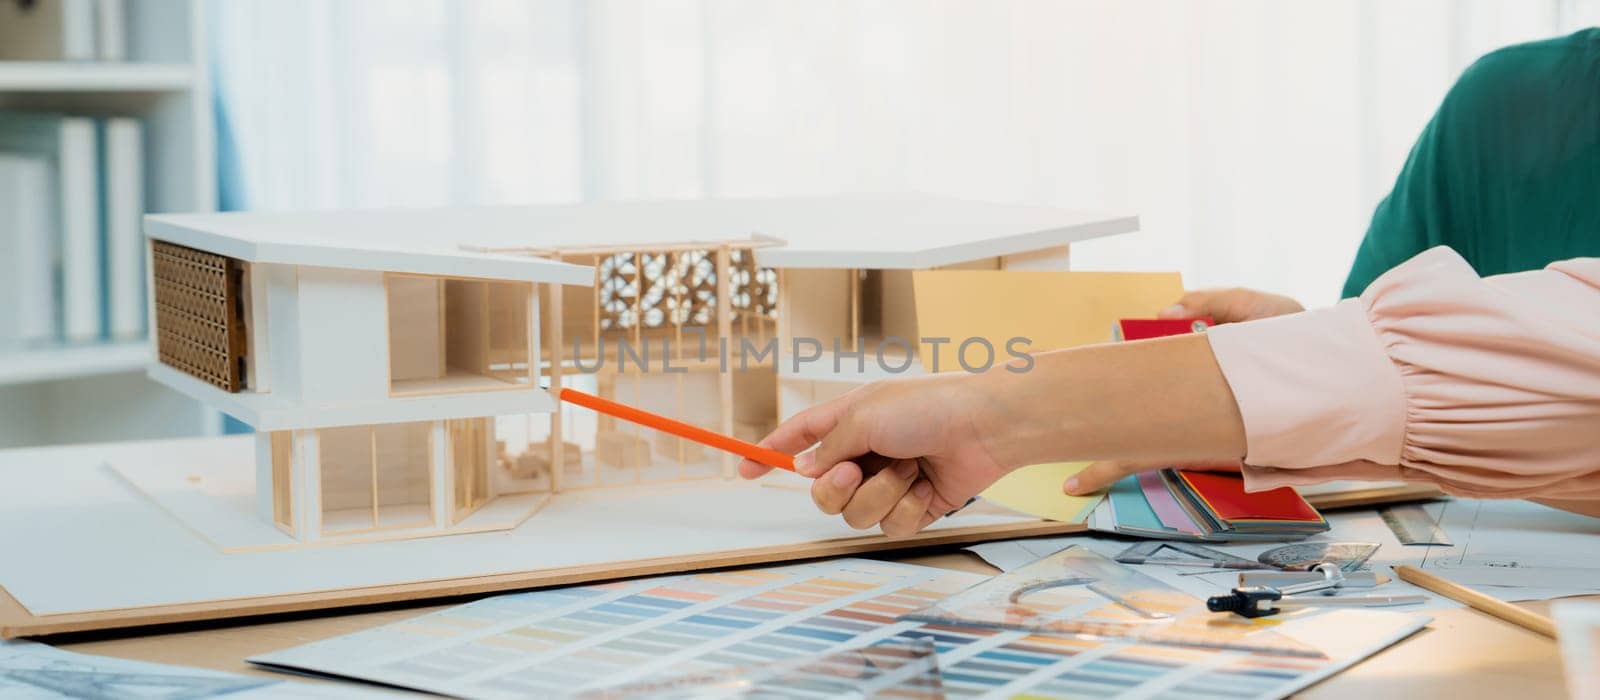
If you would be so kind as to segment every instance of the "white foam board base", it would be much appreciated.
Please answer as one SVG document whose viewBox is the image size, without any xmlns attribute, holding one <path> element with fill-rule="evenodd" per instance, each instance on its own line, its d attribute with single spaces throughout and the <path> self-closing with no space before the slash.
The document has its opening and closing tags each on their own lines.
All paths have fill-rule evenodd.
<svg viewBox="0 0 1600 700">
<path fill-rule="evenodd" d="M 6 552 L 0 585 L 33 614 L 45 615 L 321 591 L 528 571 L 756 547 L 790 545 L 863 534 L 815 510 L 807 491 L 794 482 L 774 489 L 770 482 L 706 481 L 561 493 L 517 528 L 502 531 L 380 542 L 225 554 L 120 477 L 106 465 L 253 465 L 252 435 L 0 451 L 0 552 Z M 962 513 L 934 524 L 932 528 L 1024 522 L 1031 519 L 994 513 Z"/>
<path fill-rule="evenodd" d="M 505 530 L 518 526 L 548 501 L 548 493 L 511 494 L 497 497 L 452 526 L 435 527 L 430 524 L 411 527 L 369 530 L 329 535 L 314 541 L 301 541 L 260 517 L 255 509 L 255 470 L 252 463 L 234 460 L 189 464 L 177 460 L 126 462 L 113 460 L 106 466 L 187 528 L 225 553 L 313 546 L 344 546 L 356 543 Z M 406 508 L 413 513 L 400 520 L 423 523 L 431 518 L 425 503 Z M 333 520 L 325 514 L 324 527 L 328 528 Z M 356 512 L 358 522 L 368 514 Z"/>
</svg>

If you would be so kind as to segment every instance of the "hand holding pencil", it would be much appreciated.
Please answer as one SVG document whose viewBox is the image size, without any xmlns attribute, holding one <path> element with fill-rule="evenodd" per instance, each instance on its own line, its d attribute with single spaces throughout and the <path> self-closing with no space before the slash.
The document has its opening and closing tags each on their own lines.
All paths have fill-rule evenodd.
<svg viewBox="0 0 1600 700">
<path fill-rule="evenodd" d="M 818 507 L 830 514 L 843 514 L 848 523 L 861 530 L 880 524 L 888 535 L 911 534 L 958 507 L 999 477 L 953 478 L 995 473 L 975 438 L 957 424 L 952 430 L 950 416 L 939 416 L 937 406 L 961 405 L 958 401 L 928 404 L 929 411 L 905 416 L 915 429 L 900 435 L 893 431 L 875 438 L 870 434 L 840 430 L 840 416 L 851 404 L 836 400 L 815 408 L 783 424 L 759 446 L 694 425 L 569 388 L 561 388 L 557 397 L 563 401 L 742 456 L 740 471 L 745 478 L 756 478 L 776 467 L 814 478 L 812 496 Z M 920 454 L 914 447 L 933 444 L 940 439 L 951 447 L 950 458 Z M 792 456 L 814 444 L 818 421 L 832 422 L 826 431 L 832 436 L 813 452 Z M 944 467 L 961 464 L 976 464 L 977 470 Z M 852 392 L 853 401 L 866 394 L 882 392 L 876 388 L 869 392 Z M 884 454 L 908 454 L 905 458 L 888 457 Z M 819 470 L 818 463 L 828 463 L 832 467 Z"/>
<path fill-rule="evenodd" d="M 782 424 L 760 444 L 787 454 L 800 453 L 795 462 L 797 473 L 814 479 L 811 490 L 814 502 L 823 513 L 841 515 L 847 524 L 860 530 L 879 526 L 886 535 L 910 535 L 964 504 L 1010 470 L 993 458 L 989 444 L 1000 432 L 980 430 L 977 411 L 991 404 L 981 375 L 948 373 L 873 383 L 799 413 Z M 770 470 L 758 460 L 747 460 L 739 466 L 743 477 L 756 479 Z"/>
</svg>

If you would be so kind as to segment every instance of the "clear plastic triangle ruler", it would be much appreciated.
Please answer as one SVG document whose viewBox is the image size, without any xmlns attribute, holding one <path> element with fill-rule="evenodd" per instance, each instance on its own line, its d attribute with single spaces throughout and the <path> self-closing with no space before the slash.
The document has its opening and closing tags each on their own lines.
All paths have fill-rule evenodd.
<svg viewBox="0 0 1600 700">
<path fill-rule="evenodd" d="M 906 616 L 901 619 L 1095 639 L 1125 640 L 1146 643 L 1320 658 L 1323 652 L 1271 630 L 1278 622 L 1208 612 L 1202 600 L 1076 544 L 1017 569 L 999 575 Z"/>
</svg>

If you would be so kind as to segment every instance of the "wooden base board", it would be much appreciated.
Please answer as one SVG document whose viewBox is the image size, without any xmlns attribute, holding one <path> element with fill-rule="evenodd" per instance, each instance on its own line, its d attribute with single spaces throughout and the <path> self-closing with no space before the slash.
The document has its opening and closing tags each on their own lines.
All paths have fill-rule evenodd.
<svg viewBox="0 0 1600 700">
<path fill-rule="evenodd" d="M 797 560 L 856 555 L 871 552 L 967 544 L 1000 539 L 1074 534 L 1087 531 L 1083 524 L 1031 521 L 1019 523 L 980 525 L 940 529 L 902 538 L 868 535 L 809 543 L 726 551 L 693 556 L 667 557 L 516 573 L 397 584 L 342 590 L 40 616 L 33 615 L 0 587 L 0 638 L 25 637 L 262 615 L 499 592 L 719 568 L 747 566 Z"/>
<path fill-rule="evenodd" d="M 734 550 L 697 555 L 636 560 L 566 568 L 365 587 L 353 589 L 52 615 L 35 616 L 0 587 L 0 638 L 28 637 L 318 610 L 490 593 L 719 568 L 757 565 L 796 560 L 855 555 L 864 553 L 969 544 L 993 540 L 1087 533 L 1084 524 L 1041 521 L 946 528 L 893 539 L 874 534 L 808 543 Z M 1412 484 L 1307 497 L 1315 505 L 1324 510 L 1433 499 L 1443 495 L 1433 486 Z"/>
</svg>

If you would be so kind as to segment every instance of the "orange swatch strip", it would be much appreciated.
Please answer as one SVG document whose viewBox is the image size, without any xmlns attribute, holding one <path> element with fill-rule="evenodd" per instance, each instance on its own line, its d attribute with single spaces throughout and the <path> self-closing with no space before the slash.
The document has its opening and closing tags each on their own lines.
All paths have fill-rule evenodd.
<svg viewBox="0 0 1600 700">
<path fill-rule="evenodd" d="M 588 408 L 597 412 L 675 435 L 717 449 L 736 454 L 762 464 L 795 472 L 794 456 L 763 447 L 693 425 L 573 389 L 562 387 L 557 398 L 563 401 Z"/>
</svg>

